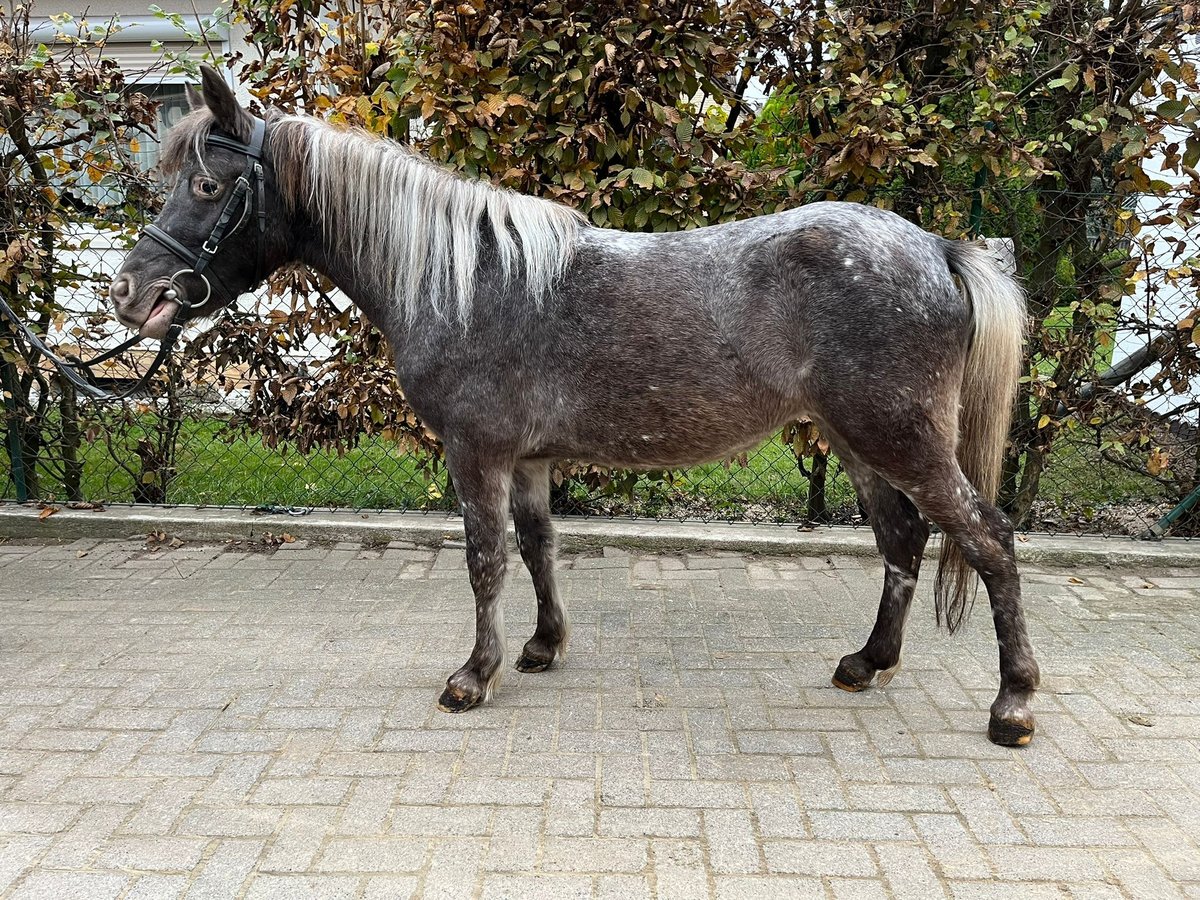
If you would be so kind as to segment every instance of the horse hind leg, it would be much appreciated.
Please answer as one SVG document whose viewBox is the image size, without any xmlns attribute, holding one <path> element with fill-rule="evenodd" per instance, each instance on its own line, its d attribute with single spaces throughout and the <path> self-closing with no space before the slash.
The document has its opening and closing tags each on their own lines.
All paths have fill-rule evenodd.
<svg viewBox="0 0 1200 900">
<path fill-rule="evenodd" d="M 881 687 L 887 685 L 899 667 L 905 624 L 914 593 L 925 546 L 929 535 L 929 527 L 911 501 L 879 475 L 867 467 L 843 456 L 843 464 L 849 473 L 869 517 L 878 548 L 885 562 L 884 584 L 876 621 L 863 649 L 842 658 L 831 681 L 839 689 L 855 692 L 865 689 L 874 681 Z"/>
<path fill-rule="evenodd" d="M 953 441 L 947 436 L 946 417 L 914 410 L 912 415 L 896 417 L 904 426 L 890 429 L 882 441 L 869 421 L 851 418 L 842 422 L 838 443 L 904 495 L 924 518 L 940 527 L 945 536 L 934 594 L 939 619 L 953 632 L 965 616 L 976 574 L 984 583 L 991 606 L 999 651 L 1000 688 L 990 711 L 988 737 L 995 743 L 1011 747 L 1029 743 L 1036 726 L 1029 706 L 1039 681 L 1039 670 L 1030 645 L 1021 603 L 1020 579 L 1016 566 L 1012 525 L 1000 510 L 978 492 L 961 468 Z M 850 668 L 861 661 L 853 656 L 839 679 L 852 687 L 864 685 L 868 664 L 880 668 L 891 659 L 870 657 L 858 669 Z M 884 616 L 884 626 L 898 618 Z"/>
<path fill-rule="evenodd" d="M 511 507 L 519 550 L 532 579 L 537 601 L 537 622 L 534 634 L 525 645 L 515 667 L 521 672 L 540 672 L 550 667 L 556 657 L 565 657 L 570 628 L 566 609 L 559 596 L 554 575 L 555 549 L 549 502 L 549 464 L 539 462 L 520 462 L 514 474 L 511 498 Z"/>
<path fill-rule="evenodd" d="M 944 545 L 935 588 L 935 600 L 940 618 L 952 632 L 957 628 L 965 614 L 974 582 L 967 567 L 977 573 L 987 589 L 999 648 L 1000 688 L 990 710 L 988 737 L 996 744 L 1019 747 L 1030 742 L 1036 725 L 1029 705 L 1041 677 L 1027 633 L 1021 601 L 1020 577 L 1016 566 L 1012 523 L 1000 510 L 980 495 L 953 461 L 941 471 L 930 472 L 928 477 L 905 488 L 924 514 L 941 528 L 951 546 Z"/>
</svg>

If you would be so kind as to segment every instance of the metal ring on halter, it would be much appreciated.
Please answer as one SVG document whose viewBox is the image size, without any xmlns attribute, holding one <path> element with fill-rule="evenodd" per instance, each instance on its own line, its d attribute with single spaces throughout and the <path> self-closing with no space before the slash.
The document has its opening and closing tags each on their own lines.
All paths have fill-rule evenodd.
<svg viewBox="0 0 1200 900">
<path fill-rule="evenodd" d="M 183 307 L 189 308 L 204 305 L 211 298 L 211 284 L 205 276 L 191 268 L 186 268 L 178 271 L 171 276 L 168 283 L 168 287 L 164 294 L 165 299 L 177 302 Z M 197 277 L 205 284 L 206 292 L 203 298 L 198 302 L 181 299 L 176 288 L 176 281 L 180 276 L 189 274 Z"/>
</svg>

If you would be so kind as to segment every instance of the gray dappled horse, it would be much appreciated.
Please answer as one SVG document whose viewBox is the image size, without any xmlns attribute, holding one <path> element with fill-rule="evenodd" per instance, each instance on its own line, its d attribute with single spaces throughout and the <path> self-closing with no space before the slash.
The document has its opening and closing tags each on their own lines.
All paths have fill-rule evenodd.
<svg viewBox="0 0 1200 900">
<path fill-rule="evenodd" d="M 506 567 L 506 516 L 511 512 L 522 557 L 532 576 L 538 603 L 537 627 L 515 665 L 522 672 L 542 671 L 565 652 L 570 627 L 554 581 L 548 471 L 554 461 L 570 458 L 623 467 L 674 468 L 733 455 L 798 417 L 816 420 L 848 471 L 869 514 L 886 570 L 877 621 L 863 649 L 842 659 L 832 680 L 850 692 L 889 680 L 899 664 L 903 630 L 932 521 L 946 534 L 935 589 L 937 615 L 952 629 L 961 622 L 977 572 L 987 588 L 999 644 L 1000 689 L 990 714 L 989 738 L 1008 746 L 1029 742 L 1035 724 L 1028 705 L 1040 678 L 1024 625 L 1011 525 L 993 503 L 1021 359 L 1025 314 L 1022 293 L 983 247 L 933 236 L 890 212 L 851 203 L 814 203 L 786 212 L 682 233 L 647 234 L 598 229 L 565 206 L 461 179 L 394 143 L 299 116 L 270 115 L 265 125 L 241 108 L 221 75 L 205 68 L 203 100 L 167 137 L 162 168 L 176 180 L 160 217 L 131 251 L 110 290 L 120 321 L 152 338 L 223 306 L 286 263 L 299 260 L 329 276 L 388 337 L 404 393 L 423 422 L 441 438 L 464 517 L 469 575 L 476 602 L 476 645 L 464 666 L 450 676 L 438 705 L 457 713 L 488 699 L 501 678 L 505 649 L 499 596 Z"/>
</svg>

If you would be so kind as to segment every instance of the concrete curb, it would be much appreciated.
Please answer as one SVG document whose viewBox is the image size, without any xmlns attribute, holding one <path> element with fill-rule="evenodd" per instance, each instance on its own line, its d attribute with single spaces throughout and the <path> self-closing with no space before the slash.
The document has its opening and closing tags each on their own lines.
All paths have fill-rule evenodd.
<svg viewBox="0 0 1200 900">
<path fill-rule="evenodd" d="M 301 539 L 324 541 L 351 541 L 376 544 L 399 540 L 432 547 L 463 539 L 462 519 L 443 514 L 314 511 L 304 516 L 257 515 L 245 510 L 147 507 L 114 507 L 101 512 L 63 509 L 42 520 L 36 507 L 0 502 L 0 538 L 67 540 L 82 538 L 127 538 L 161 530 L 192 541 L 258 540 L 265 533 L 290 533 Z M 877 553 L 870 528 L 831 527 L 802 531 L 793 526 L 705 524 L 633 520 L 561 518 L 555 521 L 560 547 L 569 553 L 595 550 L 607 546 L 651 551 L 720 550 L 769 555 L 876 557 Z M 1148 543 L 1128 538 L 1106 538 L 1035 535 L 1021 536 L 1016 546 L 1020 561 L 1053 565 L 1087 565 L 1200 568 L 1200 541 L 1172 539 Z M 936 553 L 936 544 L 931 541 L 930 554 Z"/>
</svg>

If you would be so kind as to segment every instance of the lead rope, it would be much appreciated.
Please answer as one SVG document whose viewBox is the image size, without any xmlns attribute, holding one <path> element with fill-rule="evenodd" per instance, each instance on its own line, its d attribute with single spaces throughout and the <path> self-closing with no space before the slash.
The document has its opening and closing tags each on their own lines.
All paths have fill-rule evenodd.
<svg viewBox="0 0 1200 900">
<path fill-rule="evenodd" d="M 12 309 L 4 299 L 0 296 L 0 312 L 13 324 L 36 351 L 54 364 L 60 375 L 81 393 L 93 399 L 103 401 L 117 401 L 126 399 L 142 391 L 170 355 L 186 321 L 186 315 L 192 304 L 181 301 L 166 335 L 162 339 L 159 350 L 146 372 L 129 388 L 119 391 L 113 391 L 102 386 L 105 381 L 113 381 L 92 373 L 92 368 L 110 360 L 144 339 L 137 335 L 87 362 L 77 359 L 67 359 L 56 354 L 41 337 L 31 330 Z"/>
</svg>

